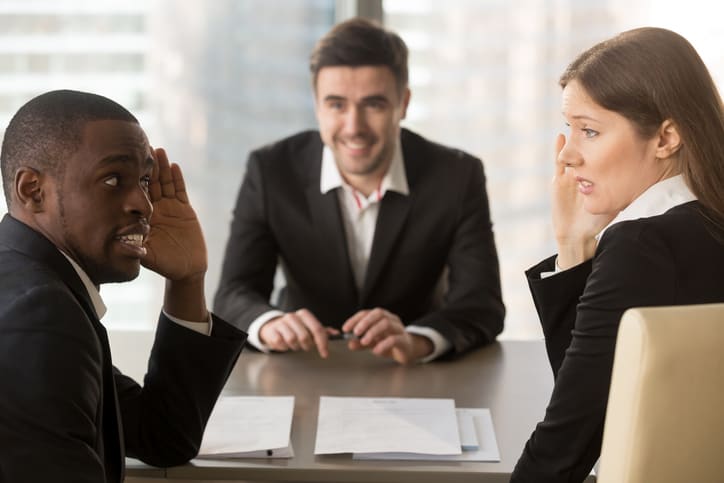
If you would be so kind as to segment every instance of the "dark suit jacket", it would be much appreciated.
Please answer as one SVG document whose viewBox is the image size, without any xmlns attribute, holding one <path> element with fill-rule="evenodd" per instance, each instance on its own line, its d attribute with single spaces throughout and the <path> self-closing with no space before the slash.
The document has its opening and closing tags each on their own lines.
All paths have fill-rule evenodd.
<svg viewBox="0 0 724 483">
<path fill-rule="evenodd" d="M 273 308 L 268 304 L 278 260 L 282 265 L 287 284 L 280 309 L 286 312 L 306 307 L 325 325 L 339 328 L 345 320 L 360 309 L 381 307 L 398 315 L 404 323 L 432 327 L 452 343 L 455 352 L 460 352 L 493 341 L 503 327 L 504 307 L 502 302 L 497 254 L 491 224 L 482 163 L 468 154 L 433 143 L 407 130 L 402 130 L 401 143 L 410 192 L 410 196 L 388 191 L 382 200 L 367 272 L 362 290 L 356 288 L 347 250 L 347 244 L 336 189 L 321 195 L 320 180 L 323 144 L 317 131 L 303 132 L 251 153 L 235 210 L 214 309 L 218 314 L 244 330 L 256 317 Z M 449 289 L 443 303 L 434 300 L 435 287 L 447 266 L 449 270 Z"/>
<path fill-rule="evenodd" d="M 623 312 L 631 307 L 696 304 L 724 302 L 724 246 L 712 236 L 713 229 L 705 225 L 698 202 L 690 202 L 676 207 L 659 216 L 624 222 L 611 226 L 602 237 L 593 259 L 552 277 L 540 279 L 541 271 L 553 271 L 554 257 L 544 261 L 527 272 L 534 301 L 540 317 L 555 381 L 553 393 L 543 421 L 539 423 L 527 444 L 513 474 L 511 482 L 582 482 L 599 456 L 618 326 Z"/>
<path fill-rule="evenodd" d="M 196 455 L 208 417 L 245 340 L 245 334 L 218 319 L 214 319 L 212 336 L 197 334 L 161 316 L 143 388 L 113 367 L 106 332 L 96 315 L 86 289 L 68 261 L 47 239 L 7 214 L 0 224 L 0 449 L 0 480 L 11 482 L 119 482 L 123 480 L 125 454 L 136 457 L 152 465 L 169 466 L 184 463 Z"/>
</svg>

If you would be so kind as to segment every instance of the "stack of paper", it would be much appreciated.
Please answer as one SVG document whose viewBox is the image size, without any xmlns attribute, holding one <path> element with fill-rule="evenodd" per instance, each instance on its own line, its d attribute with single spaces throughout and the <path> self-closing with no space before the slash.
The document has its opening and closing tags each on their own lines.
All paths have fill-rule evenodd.
<svg viewBox="0 0 724 483">
<path fill-rule="evenodd" d="M 353 453 L 355 459 L 415 459 L 469 461 L 500 461 L 489 409 L 456 409 L 453 399 L 375 398 L 320 397 L 320 403 L 315 454 Z"/>
<path fill-rule="evenodd" d="M 294 403 L 294 396 L 283 396 L 281 397 L 228 397 L 219 399 L 209 419 L 200 449 L 199 458 L 257 458 L 262 457 L 289 458 L 294 456 L 290 442 L 290 438 Z"/>
</svg>

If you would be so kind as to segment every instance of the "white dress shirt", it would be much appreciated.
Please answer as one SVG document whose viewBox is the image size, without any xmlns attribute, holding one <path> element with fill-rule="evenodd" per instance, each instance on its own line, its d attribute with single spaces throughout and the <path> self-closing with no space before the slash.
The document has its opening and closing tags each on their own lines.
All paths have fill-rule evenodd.
<svg viewBox="0 0 724 483">
<path fill-rule="evenodd" d="M 377 189 L 367 197 L 345 182 L 336 164 L 333 153 L 328 147 L 324 147 L 321 166 L 320 189 L 322 195 L 336 188 L 341 209 L 351 266 L 357 288 L 361 290 L 364 282 L 371 251 L 380 204 L 387 191 L 394 191 L 405 196 L 409 195 L 409 190 L 401 147 L 398 139 L 390 166 Z M 426 362 L 436 358 L 451 349 L 451 343 L 437 331 L 428 327 L 410 325 L 405 328 L 410 333 L 424 336 L 432 340 L 433 352 L 419 362 Z M 271 319 L 284 314 L 274 309 L 261 315 L 251 323 L 248 332 L 248 342 L 264 352 L 268 352 L 269 348 L 262 344 L 259 338 L 259 331 L 262 325 Z"/>
<path fill-rule="evenodd" d="M 651 186 L 638 197 L 615 217 L 595 238 L 599 240 L 605 231 L 616 223 L 661 215 L 670 209 L 674 207 L 697 199 L 686 184 L 682 175 L 677 175 L 660 181 Z M 555 272 L 541 272 L 541 279 L 564 270 L 558 267 L 556 258 Z"/>
<path fill-rule="evenodd" d="M 81 280 L 90 298 L 98 319 L 101 319 L 105 314 L 107 310 L 99 291 L 82 268 L 70 257 L 61 251 L 61 252 L 71 264 Z M 211 333 L 212 323 L 210 316 L 208 322 L 194 322 L 188 321 L 171 316 L 164 311 L 164 314 L 172 321 L 184 327 L 204 335 L 208 335 Z"/>
</svg>

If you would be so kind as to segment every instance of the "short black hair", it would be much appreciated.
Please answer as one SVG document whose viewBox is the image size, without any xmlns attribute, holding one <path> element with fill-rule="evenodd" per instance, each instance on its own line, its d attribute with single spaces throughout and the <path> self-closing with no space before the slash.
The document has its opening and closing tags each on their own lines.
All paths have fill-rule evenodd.
<svg viewBox="0 0 724 483">
<path fill-rule="evenodd" d="M 310 59 L 310 69 L 315 90 L 319 72 L 323 67 L 334 66 L 386 66 L 391 70 L 396 80 L 398 89 L 400 93 L 408 86 L 408 48 L 402 39 L 395 33 L 385 29 L 373 21 L 362 18 L 354 18 L 338 24 L 319 40 L 312 52 Z"/>
<path fill-rule="evenodd" d="M 138 120 L 125 108 L 111 99 L 95 94 L 70 90 L 55 90 L 40 95 L 32 99 L 22 106 L 12 118 L 6 129 L 0 155 L 0 168 L 6 201 L 9 209 L 15 174 L 20 167 L 27 166 L 52 175 L 58 179 L 62 177 L 65 162 L 78 148 L 82 140 L 82 134 L 85 124 L 90 121 L 107 120 L 129 121 L 138 124 Z"/>
</svg>

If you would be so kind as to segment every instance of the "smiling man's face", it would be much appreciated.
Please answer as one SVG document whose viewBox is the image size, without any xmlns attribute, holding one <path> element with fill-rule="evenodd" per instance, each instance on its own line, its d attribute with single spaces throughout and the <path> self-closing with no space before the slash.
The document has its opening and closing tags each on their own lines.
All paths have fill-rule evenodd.
<svg viewBox="0 0 724 483">
<path fill-rule="evenodd" d="M 409 98 L 409 89 L 399 90 L 398 84 L 391 70 L 385 66 L 329 66 L 321 69 L 315 82 L 316 113 L 322 139 L 333 152 L 341 174 L 354 186 L 355 179 L 381 178 L 388 169 L 399 136 L 400 122 L 405 117 Z"/>
</svg>

